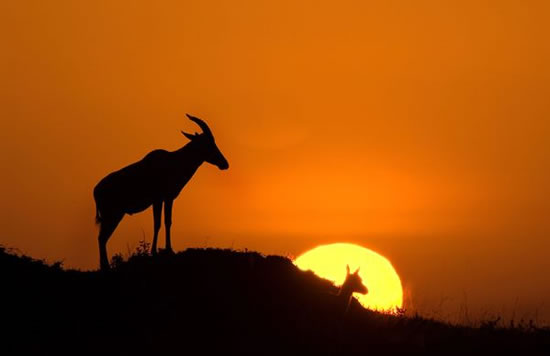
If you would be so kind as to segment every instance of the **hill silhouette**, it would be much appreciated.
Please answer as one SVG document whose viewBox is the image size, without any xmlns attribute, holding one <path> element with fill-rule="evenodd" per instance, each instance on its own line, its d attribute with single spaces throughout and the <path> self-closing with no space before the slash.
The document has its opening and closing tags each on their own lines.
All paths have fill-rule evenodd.
<svg viewBox="0 0 550 356">
<path fill-rule="evenodd" d="M 422 318 L 383 314 L 363 309 L 354 299 L 347 314 L 343 316 L 332 304 L 337 288 L 330 282 L 296 268 L 289 259 L 278 256 L 264 256 L 255 252 L 214 249 L 189 249 L 173 255 L 149 256 L 143 246 L 125 262 L 118 256 L 113 259 L 113 268 L 110 272 L 64 270 L 59 263 L 52 265 L 0 248 L 0 275 L 2 283 L 2 325 L 0 355 L 39 354 L 43 355 L 82 354 L 153 355 L 211 353 L 297 354 L 304 353 L 343 354 L 360 352 L 367 354 L 409 353 L 450 354 L 515 352 L 519 354 L 550 354 L 550 330 L 532 327 L 499 328 L 493 323 L 487 323 L 479 328 L 456 326 Z"/>
</svg>

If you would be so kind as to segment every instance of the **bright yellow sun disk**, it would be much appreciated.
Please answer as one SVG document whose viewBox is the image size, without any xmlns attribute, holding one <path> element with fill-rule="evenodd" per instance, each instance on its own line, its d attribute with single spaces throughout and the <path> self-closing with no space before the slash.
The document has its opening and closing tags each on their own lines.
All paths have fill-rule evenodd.
<svg viewBox="0 0 550 356">
<path fill-rule="evenodd" d="M 403 292 L 401 282 L 399 277 L 389 260 L 374 251 L 357 245 L 346 243 L 337 243 L 328 245 L 323 245 L 308 251 L 297 258 L 294 262 L 297 267 L 303 270 L 310 270 L 320 277 L 333 281 L 338 287 L 342 284 L 346 275 L 346 265 L 349 265 L 352 272 L 360 267 L 359 274 L 369 291 L 366 295 L 355 293 L 354 295 L 363 306 L 370 309 L 382 311 L 394 312 L 397 307 L 401 308 L 403 301 Z"/>
</svg>

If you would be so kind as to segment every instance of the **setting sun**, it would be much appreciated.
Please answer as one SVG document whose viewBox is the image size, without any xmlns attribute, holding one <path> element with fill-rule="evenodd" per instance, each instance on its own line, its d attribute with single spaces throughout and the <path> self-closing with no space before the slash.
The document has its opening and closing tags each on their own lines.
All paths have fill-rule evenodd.
<svg viewBox="0 0 550 356">
<path fill-rule="evenodd" d="M 310 250 L 298 257 L 295 261 L 296 266 L 303 270 L 310 270 L 319 276 L 332 281 L 338 286 L 342 284 L 346 275 L 346 264 L 353 270 L 359 268 L 359 274 L 369 291 L 367 295 L 353 294 L 364 307 L 377 310 L 392 311 L 397 307 L 402 307 L 403 293 L 400 279 L 389 260 L 377 253 L 361 246 L 347 243 L 336 243 L 328 245 L 323 245 Z"/>
</svg>

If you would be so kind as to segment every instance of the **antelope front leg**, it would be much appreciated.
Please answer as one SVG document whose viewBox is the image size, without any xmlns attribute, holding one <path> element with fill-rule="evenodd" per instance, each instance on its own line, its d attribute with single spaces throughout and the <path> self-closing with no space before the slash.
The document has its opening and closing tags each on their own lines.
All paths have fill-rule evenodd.
<svg viewBox="0 0 550 356">
<path fill-rule="evenodd" d="M 172 222 L 172 212 L 173 200 L 167 200 L 164 202 L 165 210 L 164 208 L 165 216 L 164 214 L 165 221 L 165 225 L 166 243 L 165 248 L 166 252 L 173 253 L 173 251 L 171 245 L 171 239 L 170 230 Z"/>
<path fill-rule="evenodd" d="M 152 256 L 157 254 L 157 243 L 158 233 L 160 229 L 161 224 L 162 202 L 162 201 L 158 202 L 155 202 L 153 205 L 154 228 L 153 243 L 152 242 L 151 252 Z"/>
</svg>

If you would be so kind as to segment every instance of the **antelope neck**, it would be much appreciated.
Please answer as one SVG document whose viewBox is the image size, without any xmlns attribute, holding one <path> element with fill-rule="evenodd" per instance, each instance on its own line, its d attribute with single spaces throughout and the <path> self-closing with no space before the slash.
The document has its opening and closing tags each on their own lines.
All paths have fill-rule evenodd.
<svg viewBox="0 0 550 356">
<path fill-rule="evenodd" d="M 191 168 L 197 169 L 205 160 L 204 154 L 198 145 L 193 142 L 189 142 L 189 143 L 178 150 L 173 152 L 176 159 L 180 164 L 178 165 L 182 167 L 181 163 L 186 163 L 184 166 Z"/>
<path fill-rule="evenodd" d="M 353 293 L 352 289 L 347 285 L 346 286 L 345 284 L 341 286 L 339 293 L 339 295 L 344 296 L 351 296 Z"/>
</svg>

